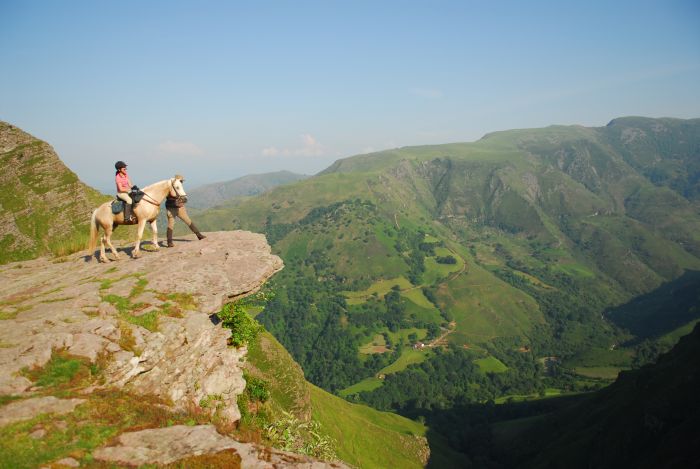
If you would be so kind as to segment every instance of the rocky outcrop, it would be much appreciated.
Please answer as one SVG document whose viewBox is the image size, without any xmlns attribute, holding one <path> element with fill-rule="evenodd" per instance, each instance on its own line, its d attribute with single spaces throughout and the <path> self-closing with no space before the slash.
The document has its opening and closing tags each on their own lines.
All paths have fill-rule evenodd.
<svg viewBox="0 0 700 469">
<path fill-rule="evenodd" d="M 114 262 L 109 267 L 79 256 L 58 264 L 45 258 L 0 268 L 0 298 L 3 319 L 0 331 L 0 394 L 19 394 L 30 388 L 33 384 L 18 372 L 24 368 L 43 366 L 50 359 L 53 349 L 64 349 L 72 355 L 84 357 L 94 362 L 101 356 L 108 362 L 105 382 L 165 398 L 177 406 L 197 405 L 204 397 L 215 395 L 224 405 L 224 413 L 231 421 L 240 418 L 235 399 L 245 386 L 238 363 L 246 351 L 227 347 L 228 330 L 216 325 L 210 316 L 231 300 L 255 291 L 282 266 L 281 260 L 272 254 L 264 236 L 245 231 L 210 233 L 205 242 L 181 241 L 174 248 L 151 253 L 142 259 Z M 191 311 L 177 306 L 173 294 L 187 299 Z M 151 324 L 151 331 L 139 325 Z"/>
<path fill-rule="evenodd" d="M 283 266 L 281 259 L 272 254 L 264 236 L 244 231 L 209 233 L 203 242 L 190 237 L 177 240 L 174 248 L 148 252 L 140 258 L 100 264 L 88 253 L 84 252 L 62 260 L 39 259 L 0 267 L 0 395 L 30 396 L 37 389 L 26 370 L 44 366 L 57 350 L 101 364 L 104 369 L 102 388 L 118 387 L 133 393 L 158 396 L 174 409 L 193 409 L 205 400 L 216 399 L 219 415 L 232 422 L 241 417 L 235 399 L 246 388 L 240 365 L 247 350 L 228 347 L 229 330 L 222 328 L 215 315 L 225 303 L 254 292 Z M 22 400 L 4 406 L 1 425 L 32 418 L 40 413 L 69 412 L 82 401 L 42 397 Z M 228 445 L 235 440 L 225 437 Z"/>
<path fill-rule="evenodd" d="M 53 396 L 32 398 L 11 403 L 3 407 L 0 417 L 0 426 L 7 425 L 19 421 L 30 419 L 38 415 L 47 413 L 62 414 L 72 412 L 76 406 L 84 402 L 84 399 L 59 399 Z"/>
<path fill-rule="evenodd" d="M 231 450 L 239 456 L 241 468 L 280 469 L 290 467 L 316 469 L 347 468 L 346 464 L 321 462 L 301 455 L 271 449 L 248 443 L 243 443 L 219 434 L 212 425 L 187 426 L 181 425 L 172 427 L 131 432 L 120 435 L 115 446 L 104 447 L 95 451 L 93 455 L 96 460 L 132 467 L 137 467 L 147 463 L 163 465 L 172 463 L 186 457 L 217 453 Z"/>
</svg>

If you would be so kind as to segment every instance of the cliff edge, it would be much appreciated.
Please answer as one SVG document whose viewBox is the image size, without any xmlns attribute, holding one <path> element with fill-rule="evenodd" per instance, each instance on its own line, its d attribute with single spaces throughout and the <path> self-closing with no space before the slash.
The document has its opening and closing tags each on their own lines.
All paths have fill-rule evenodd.
<svg viewBox="0 0 700 469">
<path fill-rule="evenodd" d="M 164 464 L 209 454 L 227 454 L 225 462 L 208 461 L 205 465 L 230 467 L 236 460 L 242 467 L 331 466 L 308 458 L 240 442 L 217 430 L 231 428 L 241 416 L 235 400 L 246 388 L 241 367 L 247 349 L 227 346 L 231 331 L 220 326 L 215 315 L 226 303 L 256 291 L 262 284 L 284 266 L 280 258 L 272 254 L 263 235 L 242 231 L 209 233 L 205 242 L 184 237 L 174 248 L 147 253 L 141 258 L 99 264 L 84 252 L 60 259 L 46 258 L 0 266 L 0 415 L 0 431 L 18 435 L 24 430 L 40 443 L 50 435 L 52 441 L 64 433 L 76 442 L 75 428 L 107 419 L 111 422 L 103 428 L 104 438 L 94 438 L 69 454 L 80 464 L 95 460 L 121 465 Z M 0 452 L 15 467 L 24 466 L 9 446 Z M 129 420 L 124 416 L 136 408 L 140 409 Z M 159 418 L 145 418 L 152 412 L 161 413 Z M 36 460 L 37 464 L 57 461 Z M 102 410 L 91 413 L 95 405 Z"/>
</svg>

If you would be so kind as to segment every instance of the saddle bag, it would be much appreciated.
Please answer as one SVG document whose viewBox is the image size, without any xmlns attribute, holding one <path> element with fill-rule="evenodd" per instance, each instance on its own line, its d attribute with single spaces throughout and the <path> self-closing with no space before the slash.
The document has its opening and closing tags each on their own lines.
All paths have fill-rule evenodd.
<svg viewBox="0 0 700 469">
<path fill-rule="evenodd" d="M 117 199 L 113 201 L 111 206 L 113 214 L 117 214 L 121 213 L 124 209 L 124 203 L 121 199 Z"/>
</svg>

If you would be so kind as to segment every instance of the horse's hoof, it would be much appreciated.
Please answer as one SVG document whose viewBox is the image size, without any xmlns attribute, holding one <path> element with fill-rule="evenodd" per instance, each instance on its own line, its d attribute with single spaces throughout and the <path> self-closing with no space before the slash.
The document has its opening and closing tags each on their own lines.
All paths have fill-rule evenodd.
<svg viewBox="0 0 700 469">
<path fill-rule="evenodd" d="M 139 254 L 136 254 L 136 253 L 132 255 L 132 258 L 137 259 L 141 257 L 141 256 L 140 252 Z"/>
<path fill-rule="evenodd" d="M 100 257 L 99 259 L 98 257 L 98 262 L 101 263 L 107 263 L 107 260 L 104 258 Z"/>
</svg>

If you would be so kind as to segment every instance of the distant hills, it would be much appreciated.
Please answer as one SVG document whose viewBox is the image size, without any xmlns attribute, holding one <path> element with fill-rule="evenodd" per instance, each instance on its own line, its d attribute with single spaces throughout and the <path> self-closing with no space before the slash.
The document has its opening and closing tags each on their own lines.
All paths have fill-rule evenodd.
<svg viewBox="0 0 700 469">
<path fill-rule="evenodd" d="M 229 181 L 209 184 L 188 190 L 189 199 L 188 206 L 201 209 L 210 208 L 221 204 L 231 199 L 236 197 L 257 195 L 277 186 L 292 183 L 309 177 L 287 171 L 274 172 L 261 174 L 248 175 Z"/>
<path fill-rule="evenodd" d="M 632 366 L 637 349 L 620 347 L 634 338 L 635 330 L 606 319 L 604 312 L 680 277 L 684 272 L 700 270 L 700 227 L 698 184 L 700 177 L 700 120 L 617 118 L 604 127 L 561 126 L 491 133 L 477 142 L 404 148 L 342 159 L 315 177 L 275 189 L 237 204 L 224 204 L 199 216 L 199 222 L 211 229 L 243 228 L 265 232 L 287 267 L 274 281 L 279 297 L 259 318 L 287 347 L 314 383 L 347 396 L 376 391 L 383 381 L 376 376 L 403 372 L 408 365 L 433 360 L 433 346 L 419 353 L 409 347 L 411 343 L 450 344 L 471 351 L 476 361 L 508 356 L 509 347 L 524 350 L 535 362 L 551 355 L 592 385 Z M 678 326 L 676 317 L 664 318 L 663 308 L 644 313 L 645 321 L 666 332 Z M 700 313 L 689 308 L 682 321 L 695 321 Z M 557 384 L 559 392 L 570 385 Z"/>
<path fill-rule="evenodd" d="M 0 163 L 3 167 L 0 178 L 0 263 L 28 259 L 47 253 L 62 254 L 85 248 L 89 222 L 92 210 L 107 199 L 101 193 L 81 182 L 76 175 L 64 165 L 50 145 L 5 122 L 0 122 Z"/>
</svg>

